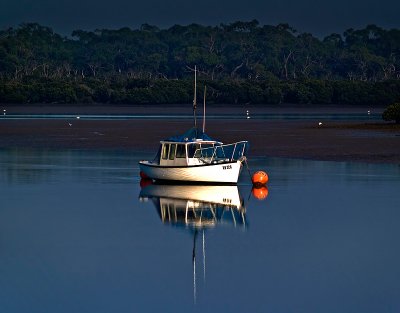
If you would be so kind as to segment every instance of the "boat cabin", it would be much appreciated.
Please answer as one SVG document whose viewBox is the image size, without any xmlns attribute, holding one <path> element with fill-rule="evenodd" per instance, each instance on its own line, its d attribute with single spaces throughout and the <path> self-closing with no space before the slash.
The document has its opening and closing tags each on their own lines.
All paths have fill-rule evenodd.
<svg viewBox="0 0 400 313">
<path fill-rule="evenodd" d="M 204 164 L 205 161 L 209 160 L 213 157 L 214 151 L 216 147 L 221 146 L 221 143 L 214 141 L 207 141 L 200 140 L 192 142 L 185 142 L 163 141 L 160 142 L 159 165 L 164 166 L 184 166 L 193 165 Z"/>
<path fill-rule="evenodd" d="M 241 159 L 245 155 L 245 151 L 247 148 L 247 141 L 243 141 L 225 145 L 218 141 L 212 139 L 203 132 L 195 128 L 192 128 L 182 135 L 169 138 L 160 142 L 160 147 L 156 157 L 152 163 L 156 164 L 163 167 L 173 167 L 180 166 L 184 167 L 208 164 L 213 164 L 231 162 Z"/>
</svg>

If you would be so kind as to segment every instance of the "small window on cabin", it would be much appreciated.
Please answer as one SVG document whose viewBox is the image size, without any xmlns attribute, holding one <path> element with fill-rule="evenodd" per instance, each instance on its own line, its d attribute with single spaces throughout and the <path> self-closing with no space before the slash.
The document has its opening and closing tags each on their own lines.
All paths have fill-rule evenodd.
<svg viewBox="0 0 400 313">
<path fill-rule="evenodd" d="M 171 144 L 170 147 L 169 156 L 169 160 L 174 160 L 175 156 L 176 148 L 176 144 Z"/>
<path fill-rule="evenodd" d="M 167 159 L 168 159 L 169 150 L 169 146 L 171 145 L 167 144 L 163 144 L 162 151 L 162 159 L 166 160 Z"/>
<path fill-rule="evenodd" d="M 176 154 L 176 158 L 185 158 L 186 156 L 185 145 L 181 144 L 178 144 L 177 147 Z"/>
<path fill-rule="evenodd" d="M 200 149 L 200 144 L 192 144 L 188 145 L 188 154 L 189 158 L 198 157 L 200 157 L 199 151 L 198 150 L 198 155 L 195 156 L 195 153 L 197 149 Z"/>
</svg>

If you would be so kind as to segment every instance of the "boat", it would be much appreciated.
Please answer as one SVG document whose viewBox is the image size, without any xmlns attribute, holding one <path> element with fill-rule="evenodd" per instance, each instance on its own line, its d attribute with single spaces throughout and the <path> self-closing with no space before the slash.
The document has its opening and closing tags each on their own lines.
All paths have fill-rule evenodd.
<svg viewBox="0 0 400 313">
<path fill-rule="evenodd" d="M 142 178 L 147 178 L 158 181 L 176 181 L 210 183 L 218 183 L 237 184 L 239 176 L 243 167 L 243 163 L 247 164 L 246 153 L 249 146 L 248 141 L 241 141 L 225 144 L 208 136 L 205 132 L 205 102 L 204 104 L 203 129 L 198 128 L 196 122 L 196 73 L 195 75 L 195 94 L 193 102 L 194 126 L 187 131 L 183 135 L 173 136 L 161 141 L 157 155 L 152 161 L 148 160 L 143 160 L 139 162 L 140 173 Z"/>
<path fill-rule="evenodd" d="M 144 160 L 140 161 L 139 165 L 142 177 L 149 178 L 155 180 L 218 183 L 225 183 L 236 184 L 243 166 L 242 163 L 246 161 L 246 153 L 248 145 L 248 141 L 242 141 L 230 144 L 226 144 L 212 139 L 200 130 L 195 128 L 190 128 L 187 132 L 180 136 L 171 137 L 165 140 L 160 141 L 160 147 L 156 156 L 153 161 Z"/>
</svg>

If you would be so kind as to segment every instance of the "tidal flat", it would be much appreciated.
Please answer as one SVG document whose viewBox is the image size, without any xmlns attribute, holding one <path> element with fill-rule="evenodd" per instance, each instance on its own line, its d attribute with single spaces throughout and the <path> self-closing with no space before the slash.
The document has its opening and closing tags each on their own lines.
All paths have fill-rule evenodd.
<svg viewBox="0 0 400 313">
<path fill-rule="evenodd" d="M 381 115 L 383 108 L 371 109 L 367 107 L 339 106 L 289 106 L 271 107 L 243 106 L 211 106 L 207 108 L 206 131 L 210 136 L 225 142 L 240 140 L 248 140 L 251 145 L 248 156 L 260 156 L 358 162 L 400 164 L 400 129 L 398 125 L 381 122 Z M 167 108 L 162 106 L 126 106 L 122 107 L 104 106 L 89 107 L 85 106 L 65 107 L 33 106 L 12 106 L 7 108 L 7 115 L 0 117 L 0 148 L 11 148 L 92 149 L 137 149 L 148 152 L 157 150 L 158 141 L 173 135 L 181 134 L 193 125 L 191 107 L 173 106 Z M 198 125 L 202 126 L 202 116 L 198 111 Z"/>
</svg>

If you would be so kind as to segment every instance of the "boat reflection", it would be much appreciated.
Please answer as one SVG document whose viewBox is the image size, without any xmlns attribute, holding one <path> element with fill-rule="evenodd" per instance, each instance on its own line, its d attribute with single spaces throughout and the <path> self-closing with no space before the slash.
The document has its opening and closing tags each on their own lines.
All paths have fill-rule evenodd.
<svg viewBox="0 0 400 313">
<path fill-rule="evenodd" d="M 188 228 L 198 229 L 214 227 L 218 224 L 246 227 L 246 210 L 243 199 L 241 197 L 237 186 L 213 185 L 172 185 L 150 184 L 141 189 L 140 196 L 141 200 L 151 199 L 153 202 L 163 223 L 167 223 L 179 226 L 184 226 Z"/>
<path fill-rule="evenodd" d="M 206 260 L 205 237 L 205 230 L 220 225 L 230 225 L 244 229 L 247 227 L 246 216 L 246 209 L 243 198 L 241 197 L 237 186 L 213 185 L 170 185 L 152 184 L 146 185 L 144 183 L 139 196 L 141 201 L 152 200 L 163 223 L 178 226 L 184 227 L 192 232 L 193 236 L 192 264 L 193 268 L 193 299 L 195 304 L 197 296 L 196 277 L 196 244 L 199 233 L 202 235 L 202 256 L 201 260 L 203 264 L 203 277 L 204 283 L 206 276 Z"/>
</svg>

